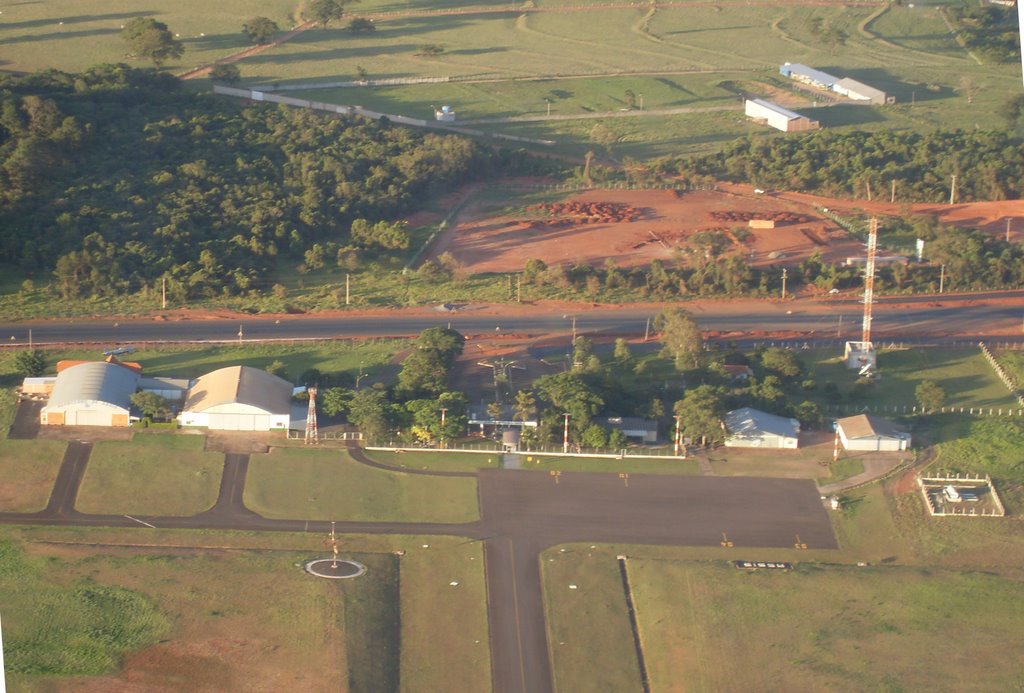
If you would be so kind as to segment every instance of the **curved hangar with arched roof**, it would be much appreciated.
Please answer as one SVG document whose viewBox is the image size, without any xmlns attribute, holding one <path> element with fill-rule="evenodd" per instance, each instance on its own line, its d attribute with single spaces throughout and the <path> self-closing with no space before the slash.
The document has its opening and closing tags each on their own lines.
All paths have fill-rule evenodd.
<svg viewBox="0 0 1024 693">
<path fill-rule="evenodd" d="M 99 362 L 84 362 L 63 369 L 57 375 L 48 401 L 41 411 L 41 425 L 93 426 L 129 426 L 131 421 L 131 397 L 137 390 L 140 375 L 136 370 L 117 363 Z"/>
<path fill-rule="evenodd" d="M 203 427 L 213 430 L 264 431 L 285 430 L 289 427 L 291 416 L 292 383 L 257 368 L 245 366 L 233 366 L 220 369 L 204 375 L 196 380 L 190 389 L 184 407 L 178 418 L 181 425 L 187 427 Z"/>
</svg>

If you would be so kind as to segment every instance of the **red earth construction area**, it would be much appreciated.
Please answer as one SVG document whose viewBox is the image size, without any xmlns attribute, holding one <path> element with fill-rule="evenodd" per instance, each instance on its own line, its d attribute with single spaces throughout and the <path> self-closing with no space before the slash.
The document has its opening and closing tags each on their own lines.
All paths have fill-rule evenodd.
<svg viewBox="0 0 1024 693">
<path fill-rule="evenodd" d="M 1024 239 L 1024 200 L 953 205 L 906 205 L 839 200 L 795 193 L 755 194 L 750 186 L 720 184 L 716 191 L 626 190 L 595 189 L 571 195 L 556 203 L 530 207 L 512 216 L 475 216 L 471 205 L 449 232 L 440 237 L 429 255 L 434 258 L 447 251 L 471 273 L 522 271 L 525 261 L 534 257 L 552 265 L 558 263 L 600 265 L 610 258 L 620 267 L 647 266 L 652 260 L 677 261 L 686 257 L 695 233 L 711 232 L 725 238 L 724 255 L 742 255 L 754 267 L 795 265 L 817 252 L 828 262 L 841 262 L 864 254 L 863 244 L 818 211 L 821 206 L 851 215 L 912 213 L 935 215 L 945 223 L 982 228 L 993 232 L 1005 229 L 1006 219 L 1011 217 L 1011 238 Z"/>
</svg>

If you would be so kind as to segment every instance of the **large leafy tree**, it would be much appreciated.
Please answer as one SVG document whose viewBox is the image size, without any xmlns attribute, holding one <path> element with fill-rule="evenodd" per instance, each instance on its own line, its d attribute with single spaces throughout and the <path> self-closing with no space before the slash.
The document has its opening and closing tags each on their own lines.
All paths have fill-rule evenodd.
<svg viewBox="0 0 1024 693">
<path fill-rule="evenodd" d="M 47 364 L 42 351 L 38 349 L 31 349 L 33 350 L 20 351 L 15 355 L 14 362 L 14 368 L 16 373 L 24 377 L 35 377 L 43 375 L 45 372 Z"/>
<path fill-rule="evenodd" d="M 680 308 L 669 308 L 662 311 L 655 319 L 655 328 L 660 332 L 665 354 L 673 358 L 677 369 L 682 370 L 696 367 L 699 363 L 699 359 L 703 345 L 701 333 L 699 328 L 688 312 Z"/>
<path fill-rule="evenodd" d="M 137 59 L 143 58 L 151 60 L 158 67 L 169 60 L 181 58 L 185 50 L 183 43 L 177 40 L 166 24 L 147 17 L 135 17 L 126 22 L 121 33 L 123 39 L 127 42 L 129 57 Z"/>
<path fill-rule="evenodd" d="M 280 30 L 276 22 L 267 17 L 259 16 L 251 19 L 243 25 L 243 31 L 253 43 L 259 45 L 271 43 L 274 34 Z"/>
<path fill-rule="evenodd" d="M 344 6 L 353 0 L 310 0 L 307 4 L 302 14 L 305 19 L 318 23 L 322 28 L 326 28 L 328 23 L 341 19 L 344 14 Z"/>
<path fill-rule="evenodd" d="M 724 400 L 721 392 L 718 388 L 708 385 L 703 385 L 687 391 L 682 399 L 676 402 L 673 408 L 674 414 L 680 417 L 680 424 L 683 431 L 692 439 L 701 439 L 706 442 L 719 442 L 725 439 L 722 427 L 722 419 L 725 413 Z"/>
<path fill-rule="evenodd" d="M 399 373 L 397 391 L 400 396 L 408 398 L 420 397 L 424 395 L 437 396 L 448 389 L 448 376 L 455 359 L 462 351 L 464 339 L 459 332 L 446 328 L 430 328 L 423 331 L 417 340 L 411 353 L 405 360 Z"/>
<path fill-rule="evenodd" d="M 577 438 L 585 431 L 593 416 L 599 412 L 605 403 L 602 397 L 591 389 L 585 380 L 575 372 L 566 372 L 541 377 L 536 381 L 535 386 L 542 397 L 551 404 L 558 416 L 566 413 L 570 415 L 570 427 Z"/>
<path fill-rule="evenodd" d="M 152 419 L 157 419 L 168 418 L 170 411 L 170 405 L 167 399 L 155 392 L 141 391 L 133 394 L 130 399 L 133 406 L 135 406 L 143 415 Z"/>
<path fill-rule="evenodd" d="M 915 391 L 915 396 L 922 409 L 926 412 L 933 411 L 942 407 L 946 400 L 946 394 L 943 388 L 934 381 L 930 380 L 925 380 L 916 386 Z"/>
</svg>

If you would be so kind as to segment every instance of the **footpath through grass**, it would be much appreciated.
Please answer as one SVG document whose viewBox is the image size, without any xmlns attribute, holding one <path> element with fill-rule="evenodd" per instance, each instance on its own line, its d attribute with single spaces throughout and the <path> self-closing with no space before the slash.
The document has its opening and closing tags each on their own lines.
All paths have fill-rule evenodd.
<svg viewBox="0 0 1024 693">
<path fill-rule="evenodd" d="M 204 451 L 205 437 L 171 434 L 136 434 L 131 441 L 103 441 L 95 444 L 76 502 L 76 510 L 87 513 L 102 513 L 181 516 L 197 514 L 212 507 L 217 498 L 223 466 L 223 454 Z"/>
<path fill-rule="evenodd" d="M 15 512 L 34 512 L 43 509 L 48 502 L 66 447 L 65 441 L 47 440 L 9 440 L 0 438 L 0 511 Z"/>
<path fill-rule="evenodd" d="M 470 522 L 479 518 L 475 479 L 427 476 L 385 471 L 359 464 L 344 451 L 311 450 L 275 447 L 268 455 L 251 456 L 244 503 L 252 510 L 270 518 L 333 520 L 443 522 Z"/>
</svg>

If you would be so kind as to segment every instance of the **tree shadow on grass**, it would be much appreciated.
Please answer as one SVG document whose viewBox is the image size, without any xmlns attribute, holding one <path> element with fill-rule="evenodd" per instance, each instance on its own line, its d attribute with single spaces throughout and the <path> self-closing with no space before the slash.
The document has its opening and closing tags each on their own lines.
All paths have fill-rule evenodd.
<svg viewBox="0 0 1024 693">
<path fill-rule="evenodd" d="M 113 20 L 116 21 L 139 17 L 151 17 L 158 14 L 154 11 L 138 11 L 130 12 L 71 16 L 67 17 L 52 17 L 16 22 L 4 22 L 2 29 L 19 29 L 57 25 L 62 22 L 64 25 Z M 38 3 L 15 3 L 7 7 L 16 5 L 33 4 Z"/>
</svg>

